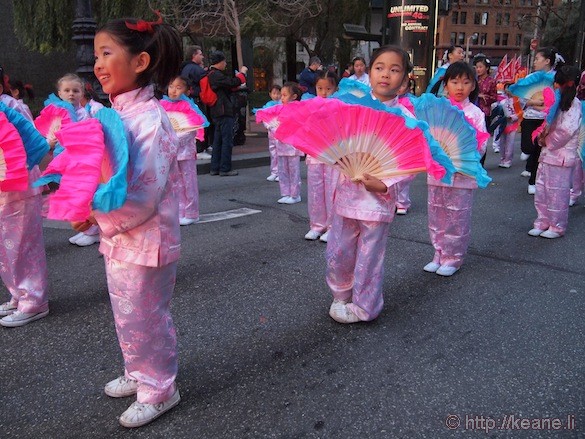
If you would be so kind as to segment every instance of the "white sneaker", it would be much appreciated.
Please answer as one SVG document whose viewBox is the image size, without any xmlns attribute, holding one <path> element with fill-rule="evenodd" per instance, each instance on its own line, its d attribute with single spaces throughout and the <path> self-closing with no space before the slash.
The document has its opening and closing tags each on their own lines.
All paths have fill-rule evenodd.
<svg viewBox="0 0 585 439">
<path fill-rule="evenodd" d="M 171 398 L 166 401 L 156 404 L 141 403 L 135 402 L 120 416 L 119 421 L 122 426 L 129 428 L 136 428 L 148 424 L 177 405 L 180 401 L 180 395 L 177 388 Z"/>
<path fill-rule="evenodd" d="M 440 264 L 435 262 L 431 261 L 423 267 L 423 270 L 430 273 L 436 273 L 437 271 L 441 266 Z"/>
<path fill-rule="evenodd" d="M 7 327 L 17 327 L 25 325 L 31 322 L 45 317 L 49 314 L 49 310 L 36 313 L 27 313 L 16 310 L 11 314 L 6 316 L 0 320 L 0 325 Z"/>
<path fill-rule="evenodd" d="M 199 218 L 195 219 L 191 218 L 180 218 L 179 220 L 179 224 L 182 226 L 190 225 L 198 222 L 199 220 Z"/>
<path fill-rule="evenodd" d="M 277 200 L 278 203 L 283 204 L 287 204 L 286 201 L 291 197 L 287 196 L 284 196 Z"/>
<path fill-rule="evenodd" d="M 17 306 L 15 305 L 10 301 L 9 301 L 0 305 L 0 316 L 7 316 L 12 314 L 17 310 Z"/>
<path fill-rule="evenodd" d="M 536 186 L 534 185 L 528 185 L 528 189 L 527 190 L 528 194 L 534 195 L 536 192 Z"/>
<path fill-rule="evenodd" d="M 277 181 L 278 176 L 274 174 L 270 174 L 266 179 L 267 181 L 271 181 L 272 182 Z"/>
<path fill-rule="evenodd" d="M 341 311 L 342 313 L 342 308 L 344 308 L 347 303 L 348 302 L 337 299 L 334 299 L 330 307 L 329 314 L 335 313 Z"/>
<path fill-rule="evenodd" d="M 75 243 L 76 245 L 81 246 L 87 246 L 100 242 L 100 238 L 98 233 L 98 235 L 89 235 L 83 234 L 83 236 L 77 239 Z"/>
<path fill-rule="evenodd" d="M 358 316 L 353 313 L 352 311 L 348 309 L 346 304 L 340 304 L 333 307 L 333 303 L 329 313 L 331 318 L 339 323 L 355 323 L 361 321 Z"/>
<path fill-rule="evenodd" d="M 211 155 L 209 153 L 205 152 L 202 152 L 197 154 L 197 159 L 200 160 L 209 160 L 211 159 Z"/>
<path fill-rule="evenodd" d="M 436 274 L 443 276 L 447 276 L 445 277 L 451 276 L 460 269 L 455 267 L 443 265 L 437 269 Z"/>
<path fill-rule="evenodd" d="M 407 209 L 403 208 L 397 208 L 396 210 L 396 214 L 399 215 L 406 215 L 407 213 Z"/>
<path fill-rule="evenodd" d="M 546 230 L 539 235 L 542 237 L 552 239 L 558 238 L 562 236 L 562 235 L 556 232 L 550 230 Z"/>
<path fill-rule="evenodd" d="M 321 235 L 321 233 L 313 230 L 309 230 L 304 237 L 307 240 L 317 240 Z"/>
<path fill-rule="evenodd" d="M 114 398 L 118 398 L 130 396 L 136 394 L 138 389 L 138 381 L 126 378 L 125 376 L 121 376 L 105 384 L 104 390 L 107 395 Z"/>
<path fill-rule="evenodd" d="M 536 237 L 541 235 L 544 231 L 540 229 L 536 228 L 534 228 L 530 230 L 529 229 L 528 233 L 531 237 L 532 236 Z"/>
<path fill-rule="evenodd" d="M 499 153 L 500 151 L 500 149 L 496 147 L 494 147 L 493 150 L 494 153 Z"/>
<path fill-rule="evenodd" d="M 276 182 L 279 182 L 279 178 L 277 175 L 274 181 Z"/>
<path fill-rule="evenodd" d="M 321 235 L 321 237 L 319 238 L 321 242 L 325 242 L 326 243 L 328 242 L 328 238 L 329 230 L 328 231 Z"/>
<path fill-rule="evenodd" d="M 84 232 L 80 232 L 75 235 L 69 238 L 69 242 L 72 244 L 77 244 L 77 240 L 86 234 L 82 233 Z"/>
<path fill-rule="evenodd" d="M 507 162 L 502 162 L 497 165 L 501 168 L 510 168 L 511 166 L 511 164 Z"/>
<path fill-rule="evenodd" d="M 523 171 L 522 171 L 520 175 L 523 177 L 529 177 L 531 176 L 531 172 L 525 170 Z"/>
<path fill-rule="evenodd" d="M 295 204 L 301 202 L 301 197 L 299 196 L 297 197 L 288 197 L 288 199 L 283 202 L 286 204 Z"/>
<path fill-rule="evenodd" d="M 526 154 L 522 152 L 520 156 L 520 158 L 522 161 L 526 161 L 530 156 L 529 154 Z M 526 172 L 528 172 L 527 170 Z"/>
<path fill-rule="evenodd" d="M 574 206 L 576 204 L 577 200 L 573 199 L 570 199 L 569 204 L 570 207 Z"/>
</svg>

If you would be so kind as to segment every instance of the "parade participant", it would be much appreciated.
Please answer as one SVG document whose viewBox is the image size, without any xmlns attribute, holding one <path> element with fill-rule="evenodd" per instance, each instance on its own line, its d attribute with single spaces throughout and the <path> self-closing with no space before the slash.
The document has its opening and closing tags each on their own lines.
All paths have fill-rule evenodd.
<svg viewBox="0 0 585 439">
<path fill-rule="evenodd" d="M 435 249 L 435 253 L 432 261 L 424 266 L 424 270 L 444 276 L 450 276 L 460 269 L 467 250 L 471 236 L 471 218 L 474 190 L 478 187 L 475 179 L 458 172 L 454 174 L 452 184 L 448 185 L 428 175 L 427 179 L 428 187 L 428 219 L 430 238 Z M 471 103 L 477 97 L 478 91 L 477 81 L 473 69 L 467 64 L 463 62 L 456 62 L 449 66 L 442 81 L 444 89 L 453 105 L 461 109 L 477 130 L 486 131 L 484 114 L 478 107 Z M 486 140 L 479 147 L 480 156 L 485 153 Z M 440 84 L 436 84 L 433 91 L 437 94 Z"/>
<path fill-rule="evenodd" d="M 303 153 L 291 145 L 279 141 L 275 139 L 277 158 L 278 156 L 278 169 L 279 185 L 281 197 L 276 202 L 283 204 L 295 204 L 301 201 L 301 193 L 300 157 Z M 297 83 L 291 82 L 286 82 L 281 89 L 281 101 L 284 106 L 291 102 L 300 100 L 302 93 Z"/>
<path fill-rule="evenodd" d="M 95 58 L 94 73 L 122 120 L 130 143 L 129 152 L 127 200 L 121 208 L 107 213 L 94 211 L 95 220 L 100 228 L 102 240 L 100 250 L 103 254 L 116 330 L 124 360 L 125 374 L 105 385 L 105 393 L 112 397 L 124 397 L 136 394 L 138 399 L 119 418 L 120 424 L 126 427 L 139 427 L 152 421 L 179 403 L 180 397 L 175 381 L 178 370 L 176 332 L 170 310 L 180 249 L 178 195 L 175 188 L 178 177 L 177 154 L 178 140 L 166 114 L 155 97 L 153 81 L 167 85 L 179 69 L 182 55 L 180 34 L 172 27 L 163 23 L 160 17 L 156 23 L 132 19 L 110 21 L 97 31 L 94 42 Z M 75 225 L 79 231 L 91 225 L 91 220 Z"/>
<path fill-rule="evenodd" d="M 179 141 L 179 145 L 177 156 L 180 177 L 179 182 L 179 223 L 183 226 L 193 224 L 199 221 L 199 196 L 197 170 L 196 131 L 178 133 Z M 182 95 L 186 98 L 189 88 L 187 78 L 180 76 L 175 76 L 169 84 L 167 92 L 169 100 L 174 101 L 180 100 Z"/>
<path fill-rule="evenodd" d="M 406 176 L 380 180 L 366 174 L 361 182 L 354 182 L 343 175 L 339 177 L 335 195 L 333 223 L 330 230 L 326 254 L 327 259 L 326 280 L 334 298 L 328 314 L 339 323 L 355 323 L 361 321 L 371 321 L 379 315 L 383 307 L 382 289 L 384 273 L 384 258 L 389 228 L 395 214 L 395 184 Z M 398 46 L 383 46 L 373 53 L 370 63 L 370 79 L 373 97 L 390 106 L 398 106 L 398 91 L 412 69 L 408 53 Z"/>
<path fill-rule="evenodd" d="M 30 84 L 25 84 L 20 80 L 10 78 L 8 84 L 9 82 L 10 93 L 18 102 L 22 107 L 23 111 L 26 113 L 27 119 L 32 120 L 33 116 L 31 111 L 29 107 L 24 101 L 25 94 L 29 100 L 34 100 L 34 92 Z"/>
<path fill-rule="evenodd" d="M 478 88 L 479 92 L 478 97 L 478 105 L 484 114 L 486 128 L 489 124 L 492 104 L 497 101 L 497 91 L 496 82 L 494 78 L 490 76 L 491 61 L 484 56 L 476 56 L 473 61 L 478 83 Z M 498 144 L 495 143 L 492 145 L 494 153 L 498 153 L 500 152 Z M 481 163 L 483 164 L 485 160 L 485 155 L 483 155 Z"/>
<path fill-rule="evenodd" d="M 536 138 L 542 148 L 539 158 L 539 163 L 536 184 L 537 188 L 534 201 L 537 214 L 533 227 L 528 233 L 532 236 L 539 236 L 552 239 L 563 236 L 567 228 L 571 181 L 571 171 L 576 161 L 582 112 L 581 102 L 576 98 L 576 89 L 579 79 L 579 70 L 571 66 L 563 66 L 555 72 L 554 87 L 561 90 L 561 95 L 559 111 L 552 123 Z"/>
<path fill-rule="evenodd" d="M 13 97 L 8 79 L 4 72 L 3 68 L 0 66 L 0 102 L 4 103 L 8 107 L 14 109 L 24 116 L 28 121 L 33 122 L 32 114 L 30 112 L 19 100 Z"/>
<path fill-rule="evenodd" d="M 416 176 L 414 174 L 395 184 L 397 193 L 396 206 L 396 214 L 401 215 L 406 215 L 411 206 L 410 193 L 410 185 Z M 400 104 L 404 113 L 408 116 L 414 118 L 414 108 L 410 98 L 413 96 L 409 93 L 410 87 L 410 80 L 408 77 L 398 90 L 398 104 Z"/>
<path fill-rule="evenodd" d="M 96 113 L 105 106 L 100 102 L 97 93 L 93 89 L 90 82 L 83 80 L 83 93 L 81 101 L 81 105 L 84 107 L 91 117 L 95 117 Z"/>
<path fill-rule="evenodd" d="M 370 82 L 368 73 L 366 71 L 366 60 L 362 57 L 356 57 L 352 60 L 352 64 L 354 73 L 348 78 L 351 79 L 356 80 L 366 85 L 370 86 Z"/>
<path fill-rule="evenodd" d="M 0 241 L 6 244 L 0 246 L 0 264 L 3 268 L 0 273 L 3 282 L 11 296 L 11 300 L 0 305 L 0 325 L 7 327 L 19 327 L 47 316 L 49 312 L 48 301 L 48 286 L 46 258 L 42 228 L 42 205 L 41 188 L 32 188 L 32 183 L 40 177 L 40 170 L 36 165 L 29 173 L 29 187 L 23 191 L 0 191 Z M 30 117 L 17 100 L 6 94 L 4 70 L 0 67 L 0 101 L 6 106 L 19 112 L 28 121 Z"/>
<path fill-rule="evenodd" d="M 465 56 L 465 52 L 462 46 L 456 45 L 452 45 L 445 51 L 442 60 L 443 64 L 436 70 L 427 87 L 426 92 L 431 93 L 433 88 L 437 83 L 441 83 L 447 69 L 452 63 L 456 62 L 463 61 Z M 440 87 L 437 96 L 443 96 L 443 87 Z"/>
<path fill-rule="evenodd" d="M 309 156 L 306 157 L 307 171 L 307 199 L 310 227 L 304 238 L 308 240 L 315 240 L 319 239 L 323 242 L 327 242 L 328 236 L 328 231 L 331 226 L 333 211 L 333 197 L 337 181 L 339 177 L 339 171 L 334 167 L 328 166 Z M 317 76 L 316 87 L 317 96 L 324 98 L 331 96 L 338 89 L 338 79 L 335 73 L 328 71 L 320 71 Z"/>
<path fill-rule="evenodd" d="M 276 152 L 276 146 L 274 137 L 273 133 L 270 129 L 268 132 L 268 139 L 270 159 L 270 168 L 271 174 L 267 178 L 268 181 L 279 181 L 278 174 L 278 158 Z M 264 106 L 271 105 L 276 105 L 281 103 L 281 87 L 275 84 L 271 88 L 269 93 L 271 100 Z"/>
</svg>

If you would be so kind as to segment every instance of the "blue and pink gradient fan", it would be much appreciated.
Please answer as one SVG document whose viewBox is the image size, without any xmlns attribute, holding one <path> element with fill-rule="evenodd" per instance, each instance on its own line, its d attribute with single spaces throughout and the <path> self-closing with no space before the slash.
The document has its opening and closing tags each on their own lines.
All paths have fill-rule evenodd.
<svg viewBox="0 0 585 439">
<path fill-rule="evenodd" d="M 530 99 L 541 92 L 547 87 L 553 87 L 554 79 L 554 73 L 541 71 L 537 71 L 521 79 L 516 83 L 509 86 L 508 90 L 514 95 L 523 99 Z"/>
<path fill-rule="evenodd" d="M 0 191 L 4 192 L 11 191 L 25 191 L 28 187 L 28 175 L 26 163 L 27 157 L 23 142 L 15 126 L 10 122 L 5 114 L 0 111 Z"/>
<path fill-rule="evenodd" d="M 197 105 L 187 98 L 182 95 L 178 100 L 172 100 L 166 96 L 160 101 L 161 106 L 164 108 L 174 129 L 177 134 L 191 132 L 195 131 L 197 140 L 204 140 L 204 128 L 209 126 L 209 122 Z"/>
</svg>

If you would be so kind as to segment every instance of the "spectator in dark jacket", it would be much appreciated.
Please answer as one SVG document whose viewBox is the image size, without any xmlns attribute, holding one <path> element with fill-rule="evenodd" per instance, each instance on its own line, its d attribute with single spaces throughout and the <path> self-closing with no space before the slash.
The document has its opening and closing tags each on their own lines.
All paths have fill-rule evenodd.
<svg viewBox="0 0 585 439">
<path fill-rule="evenodd" d="M 197 103 L 200 91 L 199 81 L 205 76 L 206 72 L 203 61 L 204 57 L 201 47 L 196 45 L 194 46 L 190 46 L 187 52 L 187 60 L 183 65 L 180 75 L 188 79 L 192 93 L 191 95 Z"/>
<path fill-rule="evenodd" d="M 315 86 L 317 78 L 317 72 L 322 66 L 321 61 L 318 57 L 314 56 L 309 59 L 309 66 L 302 71 L 299 76 L 299 83 L 300 87 L 303 92 L 307 92 L 313 95 L 316 95 L 316 90 Z"/>
<path fill-rule="evenodd" d="M 217 103 L 210 108 L 210 113 L 215 125 L 215 129 L 210 170 L 210 175 L 231 176 L 238 175 L 237 171 L 231 169 L 232 165 L 231 159 L 233 144 L 233 132 L 235 116 L 235 107 L 232 98 L 233 93 L 243 84 L 247 81 L 245 76 L 248 70 L 246 66 L 241 67 L 235 78 L 229 77 L 222 73 L 227 67 L 226 57 L 222 51 L 215 51 L 210 54 L 210 62 L 211 66 L 208 76 L 210 86 L 217 95 Z"/>
</svg>

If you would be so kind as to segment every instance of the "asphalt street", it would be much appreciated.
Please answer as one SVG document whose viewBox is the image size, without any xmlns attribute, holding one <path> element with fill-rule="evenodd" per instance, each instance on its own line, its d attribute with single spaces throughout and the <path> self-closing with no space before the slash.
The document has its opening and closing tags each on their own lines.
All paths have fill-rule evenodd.
<svg viewBox="0 0 585 439">
<path fill-rule="evenodd" d="M 0 434 L 2 438 L 436 438 L 464 437 L 585 438 L 585 209 L 582 202 L 571 209 L 567 236 L 554 240 L 527 236 L 535 215 L 532 196 L 526 194 L 527 180 L 519 175 L 524 165 L 516 156 L 512 169 L 497 168 L 498 157 L 490 151 L 486 167 L 494 180 L 488 189 L 476 191 L 471 246 L 464 267 L 450 279 L 423 272 L 422 267 L 433 258 L 427 227 L 425 178 L 419 175 L 412 185 L 413 206 L 407 216 L 397 217 L 391 227 L 385 263 L 385 309 L 376 321 L 351 325 L 336 324 L 327 314 L 331 299 L 324 277 L 324 243 L 303 240 L 308 228 L 304 163 L 303 168 L 303 202 L 291 206 L 277 204 L 279 184 L 266 181 L 267 165 L 241 169 L 238 177 L 199 176 L 201 211 L 205 215 L 246 208 L 245 215 L 221 220 L 222 215 L 207 217 L 210 221 L 181 228 L 183 246 L 172 310 L 179 337 L 179 374 L 177 380 L 182 399 L 177 407 L 153 423 L 136 430 L 125 430 L 116 419 L 132 402 L 132 398 L 112 399 L 103 394 L 103 385 L 123 371 L 107 290 L 103 262 L 96 245 L 83 249 L 67 243 L 72 231 L 49 222 L 44 229 L 50 275 L 50 316 L 21 328 L 0 330 Z M 2 300 L 9 297 L 2 286 Z"/>
</svg>

